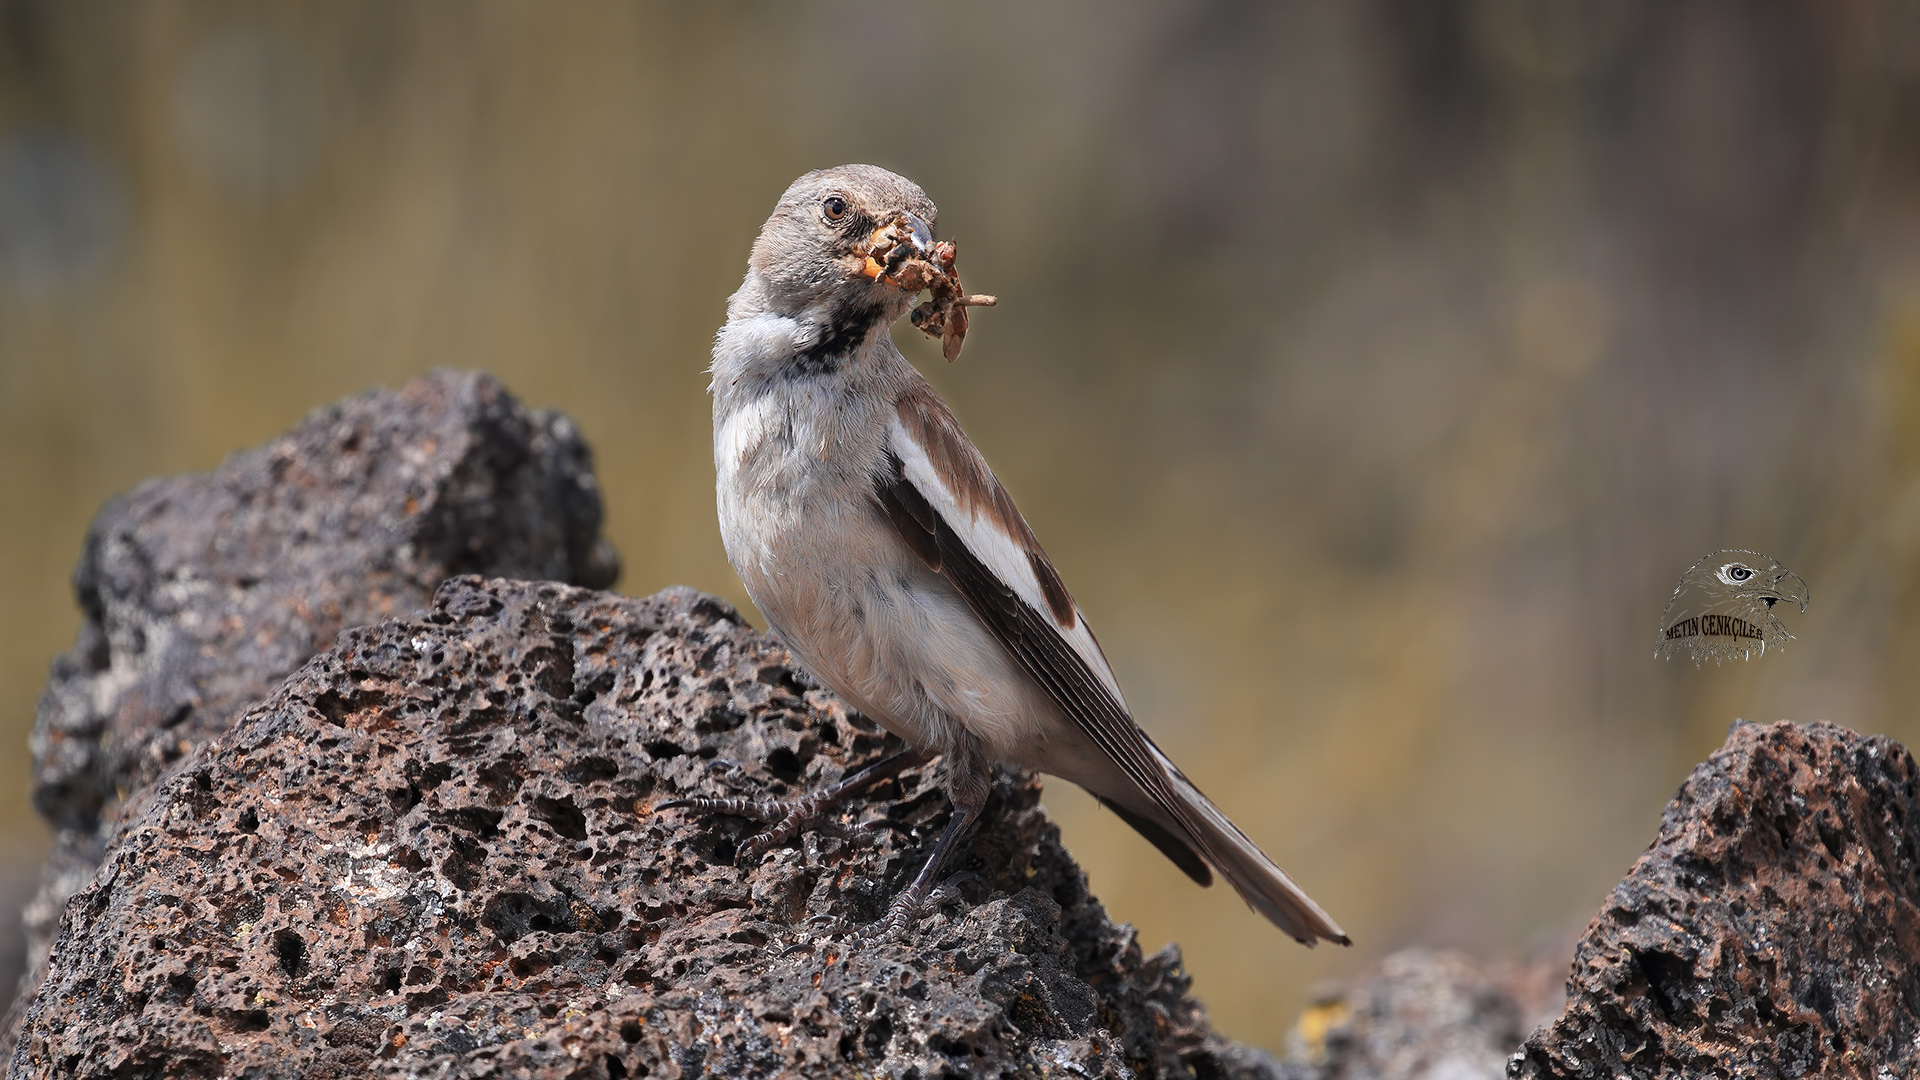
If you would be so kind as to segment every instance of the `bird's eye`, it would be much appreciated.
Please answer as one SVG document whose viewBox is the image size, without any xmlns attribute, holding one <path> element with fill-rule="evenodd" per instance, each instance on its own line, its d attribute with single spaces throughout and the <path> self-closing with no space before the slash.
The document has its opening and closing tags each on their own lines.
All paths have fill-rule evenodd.
<svg viewBox="0 0 1920 1080">
<path fill-rule="evenodd" d="M 1753 577 L 1755 572 L 1749 568 L 1737 564 L 1733 564 L 1726 568 L 1725 572 L 1730 579 L 1736 582 L 1743 582 Z"/>
<path fill-rule="evenodd" d="M 822 210 L 829 221 L 840 221 L 848 211 L 848 204 L 845 198 L 838 195 L 833 195 L 826 198 L 822 204 Z"/>
</svg>

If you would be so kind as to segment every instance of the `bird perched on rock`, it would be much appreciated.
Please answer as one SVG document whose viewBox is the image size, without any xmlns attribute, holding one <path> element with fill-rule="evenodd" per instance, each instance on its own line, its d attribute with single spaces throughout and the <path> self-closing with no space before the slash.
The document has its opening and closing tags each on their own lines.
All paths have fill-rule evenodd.
<svg viewBox="0 0 1920 1080">
<path fill-rule="evenodd" d="M 993 762 L 1034 769 L 1078 783 L 1129 823 L 1201 885 L 1218 869 L 1251 906 L 1300 942 L 1349 941 L 1340 927 L 1188 780 L 1135 724 L 1093 632 L 1029 527 L 941 398 L 897 349 L 888 331 L 926 287 L 946 309 L 914 323 L 942 323 L 950 359 L 959 346 L 950 316 L 991 298 L 962 296 L 952 278 L 953 248 L 935 241 L 936 207 L 915 184 L 875 166 L 851 165 L 805 174 L 786 189 L 752 247 L 748 271 L 714 343 L 711 371 L 719 520 L 727 554 L 758 608 L 806 670 L 911 747 L 823 790 L 794 800 L 684 799 L 671 805 L 761 818 L 775 824 L 741 851 L 749 858 L 815 823 L 842 797 L 928 756 L 941 754 L 954 811 L 926 866 L 879 923 L 883 935 L 903 931 L 935 886 L 941 867 L 986 801 Z"/>
<path fill-rule="evenodd" d="M 1708 554 L 1690 567 L 1677 586 L 1662 617 L 1655 658 L 1670 658 L 1684 651 L 1699 664 L 1704 660 L 1746 659 L 1763 654 L 1769 646 L 1781 650 L 1792 637 L 1773 610 L 1780 601 L 1796 602 L 1804 613 L 1810 596 L 1805 581 L 1770 558 L 1756 552 L 1729 549 Z"/>
</svg>

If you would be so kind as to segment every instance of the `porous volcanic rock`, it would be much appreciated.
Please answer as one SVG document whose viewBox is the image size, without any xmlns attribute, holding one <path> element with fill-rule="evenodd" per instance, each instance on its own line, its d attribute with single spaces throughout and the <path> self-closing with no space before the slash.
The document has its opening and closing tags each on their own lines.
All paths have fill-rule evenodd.
<svg viewBox="0 0 1920 1080">
<path fill-rule="evenodd" d="M 1826 724 L 1782 724 L 1736 724 L 1723 748 L 1696 769 L 1667 808 L 1657 839 L 1614 891 L 1576 949 L 1564 1014 L 1529 1038 L 1508 1066 L 1511 1077 L 1903 1077 L 1920 1075 L 1920 790 L 1913 757 L 1899 743 Z"/>
<path fill-rule="evenodd" d="M 923 766 L 852 801 L 846 819 L 873 826 L 848 839 L 816 832 L 745 867 L 732 862 L 755 822 L 655 808 L 679 794 L 791 793 L 830 781 L 893 749 L 885 734 L 798 674 L 783 648 L 753 631 L 722 601 L 682 588 L 639 600 L 554 584 L 458 578 L 443 584 L 429 613 L 351 630 L 155 787 L 92 882 L 70 904 L 12 1062 L 12 1076 L 438 1077 L 949 1076 L 1277 1076 L 1273 1061 L 1212 1034 L 1173 949 L 1143 957 L 1130 930 L 1110 923 L 1039 806 L 1036 779 L 1003 772 L 957 868 L 975 874 L 892 944 L 856 937 L 921 865 L 952 807 Z"/>
<path fill-rule="evenodd" d="M 346 628 L 421 608 L 449 575 L 472 572 L 557 579 L 594 586 L 610 584 L 618 568 L 611 548 L 600 536 L 601 506 L 589 450 L 565 416 L 526 409 L 487 375 L 440 371 L 392 392 L 372 392 L 316 411 L 292 431 L 265 446 L 234 455 L 214 472 L 153 480 L 108 504 L 93 522 L 73 583 L 86 619 L 71 650 L 54 662 L 33 731 L 33 802 L 56 832 L 39 894 L 27 909 L 30 966 L 41 957 L 67 897 L 87 882 L 114 837 L 123 806 L 196 746 L 213 737 Z"/>
</svg>

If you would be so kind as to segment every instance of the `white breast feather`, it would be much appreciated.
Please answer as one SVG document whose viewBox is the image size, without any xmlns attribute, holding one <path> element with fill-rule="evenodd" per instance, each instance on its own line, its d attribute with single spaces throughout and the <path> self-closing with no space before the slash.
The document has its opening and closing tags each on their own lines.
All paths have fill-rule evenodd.
<svg viewBox="0 0 1920 1080">
<path fill-rule="evenodd" d="M 779 422 L 779 403 L 768 396 L 749 400 L 736 409 L 716 430 L 715 459 L 720 468 L 730 472 L 737 471 L 743 463 L 747 453 L 764 439 L 771 424 Z"/>
</svg>

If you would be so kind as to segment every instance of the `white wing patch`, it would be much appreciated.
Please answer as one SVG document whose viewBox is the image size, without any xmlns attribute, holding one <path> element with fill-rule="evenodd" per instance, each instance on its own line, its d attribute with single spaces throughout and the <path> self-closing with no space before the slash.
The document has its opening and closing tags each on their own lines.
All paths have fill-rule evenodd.
<svg viewBox="0 0 1920 1080">
<path fill-rule="evenodd" d="M 897 418 L 889 429 L 889 446 L 903 466 L 904 474 L 974 556 L 1023 602 L 1044 615 L 1050 609 L 1026 549 L 990 517 L 969 511 L 934 467 L 928 453 Z M 1072 629 L 1064 629 L 1048 615 L 1044 623 L 1067 642 L 1096 675 L 1123 711 L 1127 706 L 1110 667 L 1076 604 Z"/>
</svg>

